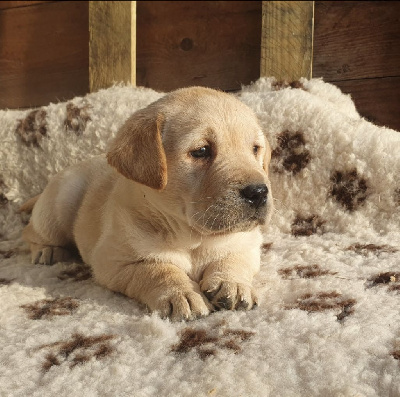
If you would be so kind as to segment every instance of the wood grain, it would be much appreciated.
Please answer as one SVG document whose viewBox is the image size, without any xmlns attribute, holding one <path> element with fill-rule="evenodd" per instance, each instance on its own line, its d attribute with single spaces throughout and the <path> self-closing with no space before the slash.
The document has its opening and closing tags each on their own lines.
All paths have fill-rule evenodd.
<svg viewBox="0 0 400 397">
<path fill-rule="evenodd" d="M 90 91 L 95 91 L 101 88 L 106 88 L 118 82 L 130 83 L 135 84 L 136 80 L 136 37 L 135 33 L 136 27 L 136 1 L 89 1 L 89 29 L 90 33 L 89 54 L 89 71 Z"/>
<path fill-rule="evenodd" d="M 53 2 L 44 5 L 40 4 L 24 7 L 0 10 L 0 93 L 0 108 L 13 108 L 39 106 L 51 102 L 68 99 L 86 93 L 88 89 L 88 2 L 70 1 L 72 2 Z"/>
<path fill-rule="evenodd" d="M 315 77 L 324 77 L 326 81 L 335 81 L 379 77 L 400 76 L 400 2 L 396 1 L 317 1 L 315 7 L 314 61 L 313 72 Z"/>
<path fill-rule="evenodd" d="M 389 77 L 387 78 L 365 79 L 346 81 L 340 81 L 333 83 L 337 86 L 344 92 L 351 95 L 360 114 L 364 117 L 378 125 L 385 126 L 400 131 L 400 119 L 399 115 L 400 97 L 400 77 Z"/>
<path fill-rule="evenodd" d="M 25 7 L 43 3 L 48 3 L 52 1 L 0 1 L 0 10 L 3 9 L 14 8 L 21 7 Z"/>
<path fill-rule="evenodd" d="M 247 84 L 259 77 L 261 29 L 261 1 L 137 1 L 137 84 L 159 90 L 167 91 L 181 87 L 195 85 L 208 86 L 226 90 L 239 90 L 242 84 Z"/>
<path fill-rule="evenodd" d="M 312 74 L 313 30 L 314 1 L 262 1 L 262 30 L 261 53 L 261 76 L 273 76 L 280 80 L 292 81 L 297 80 L 301 77 L 311 78 Z"/>
<path fill-rule="evenodd" d="M 138 84 L 165 91 L 188 85 L 204 85 L 227 90 L 236 90 L 260 76 L 262 1 L 213 2 L 203 1 L 183 1 L 159 2 L 139 1 L 137 5 L 139 18 L 137 29 L 137 75 Z M 89 88 L 89 30 L 88 2 L 46 1 L 2 1 L 0 5 L 0 108 L 14 108 L 46 105 L 52 101 L 64 100 L 87 93 Z M 380 1 L 363 2 L 357 1 L 316 1 L 315 5 L 314 62 L 314 76 L 333 82 L 345 92 L 351 94 L 361 114 L 376 123 L 400 130 L 400 32 L 400 2 Z M 286 42 L 281 41 L 282 48 L 274 50 L 288 56 L 287 46 L 293 45 L 289 32 L 296 28 L 289 29 L 286 20 L 294 17 L 295 3 L 312 3 L 308 2 L 287 2 L 291 9 L 283 12 L 268 29 L 283 29 Z M 122 45 L 119 57 L 126 57 L 132 47 Z M 291 68 L 298 62 L 291 58 L 283 66 Z M 264 6 L 275 7 L 285 2 L 264 2 Z M 100 35 L 107 30 L 109 19 L 101 25 Z M 104 58 L 98 57 L 98 70 L 103 67 Z M 114 45 L 120 45 L 120 37 L 114 38 Z M 281 21 L 283 28 L 279 28 L 276 21 Z M 131 30 L 134 23 L 133 18 L 130 22 Z M 133 74 L 136 68 L 130 67 Z"/>
</svg>

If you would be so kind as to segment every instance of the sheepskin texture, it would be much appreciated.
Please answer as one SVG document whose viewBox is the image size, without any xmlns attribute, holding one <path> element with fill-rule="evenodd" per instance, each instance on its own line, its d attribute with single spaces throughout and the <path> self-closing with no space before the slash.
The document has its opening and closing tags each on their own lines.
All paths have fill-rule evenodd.
<svg viewBox="0 0 400 397">
<path fill-rule="evenodd" d="M 261 79 L 235 95 L 254 110 L 272 147 L 271 177 L 276 207 L 271 226 L 265 231 L 261 271 L 254 281 L 260 296 L 260 307 L 250 312 L 221 311 L 189 323 L 172 323 L 148 312 L 137 302 L 96 285 L 91 278 L 90 270 L 80 263 L 60 263 L 50 267 L 30 264 L 29 253 L 19 236 L 28 216 L 16 212 L 21 203 L 42 191 L 50 177 L 67 166 L 105 151 L 108 143 L 129 115 L 164 95 L 148 89 L 118 86 L 69 101 L 33 110 L 0 112 L 0 306 L 0 395 L 5 396 L 281 396 L 400 396 L 400 133 L 371 123 L 359 116 L 351 99 L 334 86 L 315 79 L 288 84 L 277 83 L 274 79 Z"/>
</svg>

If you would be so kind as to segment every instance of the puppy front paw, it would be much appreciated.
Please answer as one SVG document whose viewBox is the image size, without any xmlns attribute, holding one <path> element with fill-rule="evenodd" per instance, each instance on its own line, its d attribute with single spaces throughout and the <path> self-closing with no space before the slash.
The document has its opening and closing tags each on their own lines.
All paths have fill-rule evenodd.
<svg viewBox="0 0 400 397">
<path fill-rule="evenodd" d="M 200 284 L 200 288 L 204 294 L 215 307 L 219 309 L 236 310 L 250 310 L 254 308 L 258 305 L 258 299 L 254 288 L 250 285 L 242 283 L 238 283 L 233 281 L 226 281 L 218 279 L 212 279 L 202 280 Z"/>
<path fill-rule="evenodd" d="M 197 292 L 189 290 L 190 291 L 182 291 L 167 293 L 160 297 L 153 304 L 148 305 L 152 311 L 158 312 L 161 317 L 165 318 L 169 317 L 172 321 L 193 320 L 197 318 L 206 316 L 213 311 L 213 307 L 207 300 L 207 299 Z"/>
</svg>

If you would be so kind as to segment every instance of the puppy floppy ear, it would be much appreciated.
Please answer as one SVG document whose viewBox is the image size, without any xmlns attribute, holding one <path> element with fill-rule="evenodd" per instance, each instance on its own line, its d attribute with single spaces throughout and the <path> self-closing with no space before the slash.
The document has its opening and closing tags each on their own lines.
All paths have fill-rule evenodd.
<svg viewBox="0 0 400 397">
<path fill-rule="evenodd" d="M 107 155 L 108 163 L 127 178 L 145 185 L 154 189 L 160 190 L 164 189 L 167 183 L 167 168 L 166 157 L 162 143 L 161 136 L 161 131 L 164 117 L 149 108 L 145 108 L 134 113 L 125 123 L 121 128 L 111 145 Z"/>
</svg>

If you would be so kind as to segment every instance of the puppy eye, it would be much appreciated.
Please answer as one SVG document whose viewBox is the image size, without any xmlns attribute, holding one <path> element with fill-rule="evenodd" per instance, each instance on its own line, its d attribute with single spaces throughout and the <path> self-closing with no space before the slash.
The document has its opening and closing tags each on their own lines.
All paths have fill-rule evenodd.
<svg viewBox="0 0 400 397">
<path fill-rule="evenodd" d="M 257 155 L 260 149 L 260 146 L 256 145 L 254 145 L 253 148 L 253 154 L 256 155 Z"/>
<path fill-rule="evenodd" d="M 211 147 L 207 145 L 195 150 L 190 152 L 190 155 L 195 158 L 207 158 L 211 157 Z"/>
</svg>

